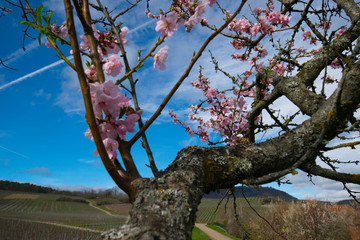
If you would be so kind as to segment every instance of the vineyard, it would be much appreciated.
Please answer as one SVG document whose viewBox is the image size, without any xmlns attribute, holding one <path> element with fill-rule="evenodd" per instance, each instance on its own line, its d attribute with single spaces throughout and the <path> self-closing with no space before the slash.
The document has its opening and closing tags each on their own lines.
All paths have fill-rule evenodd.
<svg viewBox="0 0 360 240">
<path fill-rule="evenodd" d="M 46 235 L 52 236 L 56 235 L 60 239 L 70 239 L 69 235 L 73 239 L 100 239 L 100 232 L 123 224 L 127 217 L 123 215 L 110 215 L 91 206 L 85 202 L 57 201 L 63 195 L 51 194 L 28 194 L 4 191 L 0 191 L 0 239 L 54 239 Z M 17 236 L 32 236 L 31 238 L 17 237 Z M 65 226 L 77 227 L 79 228 L 71 228 Z M 33 237 L 35 233 L 37 237 Z M 64 233 L 61 235 L 57 234 Z"/>
<path fill-rule="evenodd" d="M 228 208 L 226 209 L 233 208 L 234 204 L 234 200 L 232 198 L 228 199 L 224 199 L 220 204 L 220 199 L 209 199 L 203 198 L 198 208 L 197 217 L 197 222 L 202 223 L 207 223 L 222 222 L 226 218 L 225 213 L 225 205 Z M 251 206 L 257 209 L 261 208 L 263 198 L 257 198 L 252 198 L 248 199 L 251 204 Z M 236 201 L 236 207 L 239 209 L 246 209 L 246 210 L 250 209 L 247 202 L 242 198 L 238 198 Z"/>
</svg>

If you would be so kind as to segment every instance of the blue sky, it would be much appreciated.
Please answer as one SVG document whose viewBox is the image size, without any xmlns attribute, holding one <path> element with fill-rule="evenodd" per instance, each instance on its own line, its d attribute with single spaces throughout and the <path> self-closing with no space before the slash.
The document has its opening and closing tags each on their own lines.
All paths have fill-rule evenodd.
<svg viewBox="0 0 360 240">
<path fill-rule="evenodd" d="M 26 51 L 22 51 L 23 27 L 18 24 L 20 13 L 14 8 L 12 13 L 0 18 L 0 32 L 5 33 L 1 39 L 0 57 L 4 59 L 9 56 L 8 66 L 18 69 L 14 71 L 0 66 L 0 109 L 1 113 L 0 126 L 0 179 L 18 181 L 71 189 L 78 189 L 84 187 L 109 188 L 115 185 L 103 167 L 99 158 L 93 155 L 94 143 L 83 136 L 87 128 L 84 117 L 84 109 L 75 73 L 57 58 L 54 51 L 45 47 L 43 42 L 42 46 L 30 39 L 25 40 Z M 201 41 L 211 32 L 200 27 L 195 27 L 195 34 L 187 34 L 183 29 L 179 29 L 174 36 L 166 40 L 169 50 L 169 58 L 166 71 L 153 70 L 153 59 L 147 60 L 145 67 L 136 73 L 135 77 L 140 79 L 138 89 L 140 104 L 144 111 L 143 116 L 145 120 L 154 112 L 163 98 L 187 66 L 194 50 L 198 51 Z M 198 75 L 198 66 L 192 70 L 191 74 L 154 125 L 146 132 L 158 167 L 163 170 L 175 157 L 178 151 L 189 145 L 202 144 L 197 138 L 190 138 L 179 125 L 175 125 L 167 114 L 169 109 L 175 109 L 180 118 L 184 119 L 188 104 L 195 104 L 202 96 L 188 83 Z M 148 19 L 145 15 L 145 1 L 138 10 L 134 11 L 125 19 L 121 19 L 131 32 L 125 37 L 131 41 L 126 47 L 130 63 L 134 66 L 139 48 L 145 53 L 156 41 L 159 34 L 154 31 L 156 21 Z M 308 180 L 305 173 L 290 177 L 294 184 L 281 186 L 280 189 L 288 192 L 298 198 L 318 198 L 326 200 L 347 198 L 347 192 L 341 191 L 341 187 L 330 181 L 315 178 L 316 183 L 314 187 Z M 246 68 L 228 57 L 233 52 L 227 39 L 220 39 L 213 42 L 210 46 L 214 55 L 220 60 L 223 67 L 233 72 L 240 72 Z M 209 55 L 206 50 L 199 62 L 205 69 L 205 74 L 211 76 L 215 86 L 224 88 L 231 85 L 231 81 L 214 74 L 213 66 L 209 62 Z M 150 171 L 146 166 L 147 158 L 139 143 L 132 150 L 138 169 L 144 177 L 152 176 Z M 56 0 L 47 1 L 31 1 L 34 7 L 44 3 L 45 7 L 51 7 L 55 12 L 54 17 L 60 23 L 65 19 L 63 8 Z M 207 13 L 210 23 L 218 24 L 222 20 L 222 15 L 216 15 L 215 9 L 208 9 Z M 150 8 L 155 12 L 170 1 L 161 0 L 154 1 Z M 282 99 L 278 104 L 285 113 L 291 113 L 291 104 Z M 342 155 L 354 159 L 360 153 L 356 150 Z M 64 53 L 69 57 L 69 49 L 65 48 Z M 111 4 L 110 8 L 115 4 L 111 1 L 102 1 Z M 277 187 L 276 183 L 269 186 Z"/>
</svg>

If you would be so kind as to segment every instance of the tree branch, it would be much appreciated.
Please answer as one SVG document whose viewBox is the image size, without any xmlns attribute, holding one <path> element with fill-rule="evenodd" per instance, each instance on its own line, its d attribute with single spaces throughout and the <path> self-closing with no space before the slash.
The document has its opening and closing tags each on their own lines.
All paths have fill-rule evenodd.
<svg viewBox="0 0 360 240">
<path fill-rule="evenodd" d="M 110 16 L 107 10 L 102 4 L 100 0 L 96 0 L 99 6 L 109 23 L 117 39 L 125 66 L 126 75 L 129 80 L 131 88 L 131 93 L 136 111 L 140 111 L 140 107 L 139 105 L 135 87 L 135 81 L 134 81 L 130 66 L 124 46 L 119 32 L 113 20 Z M 149 160 L 150 166 L 151 169 L 155 177 L 159 175 L 159 172 L 156 166 L 154 158 L 150 147 L 146 136 L 145 132 L 144 132 L 141 137 L 142 137 L 142 145 L 146 152 Z M 143 126 L 143 122 L 141 116 L 139 117 L 138 123 L 140 130 Z M 152 53 L 155 49 L 152 51 L 149 52 Z M 137 69 L 136 67 L 133 69 Z"/>
<path fill-rule="evenodd" d="M 330 169 L 326 169 L 319 166 L 313 163 L 306 163 L 299 167 L 302 170 L 308 173 L 337 181 L 345 183 L 351 183 L 360 184 L 360 174 L 354 174 L 342 173 L 334 171 Z"/>
<path fill-rule="evenodd" d="M 131 183 L 123 177 L 128 175 L 124 171 L 117 169 L 109 158 L 101 138 L 98 127 L 93 110 L 89 86 L 87 82 L 82 63 L 75 27 L 73 16 L 73 11 L 72 6 L 70 0 L 64 0 L 65 9 L 67 18 L 68 30 L 75 63 L 78 77 L 82 93 L 86 111 L 86 120 L 89 126 L 100 156 L 105 167 L 109 174 L 117 185 L 128 194 L 130 198 L 134 198 L 134 191 L 131 186 Z"/>
</svg>

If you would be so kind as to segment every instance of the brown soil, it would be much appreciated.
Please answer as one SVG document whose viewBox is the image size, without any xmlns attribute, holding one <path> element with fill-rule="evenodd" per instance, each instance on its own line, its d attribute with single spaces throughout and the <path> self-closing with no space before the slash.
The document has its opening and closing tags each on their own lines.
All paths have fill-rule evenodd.
<svg viewBox="0 0 360 240">
<path fill-rule="evenodd" d="M 124 214 L 128 214 L 131 208 L 131 204 L 127 203 L 123 204 L 114 204 L 106 205 L 107 208 L 112 210 L 118 213 Z"/>
</svg>

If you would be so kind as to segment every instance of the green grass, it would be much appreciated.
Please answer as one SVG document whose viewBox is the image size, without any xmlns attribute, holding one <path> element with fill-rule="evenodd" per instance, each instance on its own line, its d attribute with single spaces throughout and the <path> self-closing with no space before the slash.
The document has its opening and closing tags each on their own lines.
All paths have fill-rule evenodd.
<svg viewBox="0 0 360 240">
<path fill-rule="evenodd" d="M 238 238 L 231 235 L 226 232 L 225 229 L 224 229 L 221 227 L 217 225 L 212 224 L 208 224 L 207 227 L 208 227 L 228 237 L 235 240 L 241 240 L 241 238 Z"/>
<path fill-rule="evenodd" d="M 207 235 L 198 228 L 196 227 L 195 226 L 192 232 L 192 240 L 208 240 L 210 239 L 208 235 Z"/>
</svg>

